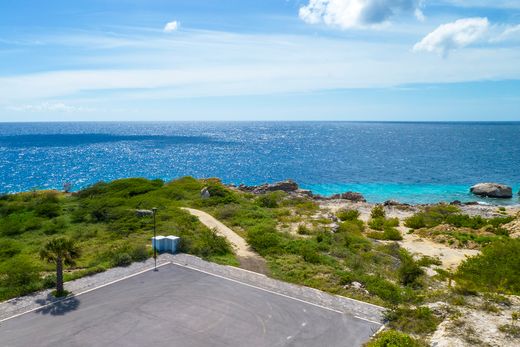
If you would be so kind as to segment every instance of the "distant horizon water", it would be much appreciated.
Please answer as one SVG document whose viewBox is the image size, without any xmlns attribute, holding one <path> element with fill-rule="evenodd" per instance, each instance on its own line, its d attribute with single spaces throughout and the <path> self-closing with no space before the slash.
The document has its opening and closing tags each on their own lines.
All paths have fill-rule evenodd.
<svg viewBox="0 0 520 347">
<path fill-rule="evenodd" d="M 495 204 L 520 204 L 518 193 L 520 184 L 520 122 L 410 122 L 400 121 L 378 122 L 345 121 L 209 122 L 160 122 L 46 122 L 0 123 L 0 192 L 5 193 L 25 191 L 33 189 L 61 189 L 65 182 L 72 182 L 75 191 L 97 182 L 129 177 L 159 178 L 169 180 L 183 176 L 206 177 L 219 177 L 226 183 L 253 185 L 293 178 L 302 188 L 311 189 L 315 194 L 330 195 L 347 191 L 361 192 L 369 202 L 381 202 L 392 199 L 407 203 L 433 203 L 443 201 L 476 201 Z M 514 198 L 497 200 L 477 197 L 469 193 L 469 186 L 481 182 L 497 182 L 514 186 Z"/>
</svg>

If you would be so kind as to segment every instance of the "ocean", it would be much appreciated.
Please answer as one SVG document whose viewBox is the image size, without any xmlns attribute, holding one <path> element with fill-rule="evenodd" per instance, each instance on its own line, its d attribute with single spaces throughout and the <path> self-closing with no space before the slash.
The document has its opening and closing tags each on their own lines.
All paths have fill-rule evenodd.
<svg viewBox="0 0 520 347">
<path fill-rule="evenodd" d="M 520 122 L 496 123 L 412 123 L 390 122 L 201 122 L 75 122 L 71 123 L 0 123 L 0 192 L 5 193 L 40 189 L 61 188 L 65 182 L 71 182 L 75 191 L 99 181 L 107 181 L 127 177 L 160 178 L 166 180 L 188 175 L 200 178 L 219 177 L 226 183 L 251 185 L 282 180 L 290 178 L 317 194 L 327 195 L 351 190 L 361 192 L 371 203 L 392 199 L 408 203 L 431 203 L 456 200 L 496 203 L 493 199 L 482 199 L 469 194 L 469 186 L 479 182 L 499 182 L 514 186 L 514 199 L 500 200 L 502 204 L 520 204 L 517 193 L 520 188 Z"/>
</svg>

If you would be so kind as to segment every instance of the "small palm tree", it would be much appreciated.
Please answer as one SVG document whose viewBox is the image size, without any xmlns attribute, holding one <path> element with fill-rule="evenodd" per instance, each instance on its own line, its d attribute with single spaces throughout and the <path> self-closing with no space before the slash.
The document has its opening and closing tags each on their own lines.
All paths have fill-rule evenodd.
<svg viewBox="0 0 520 347">
<path fill-rule="evenodd" d="M 56 296 L 63 296 L 64 292 L 63 283 L 63 264 L 70 266 L 75 264 L 75 260 L 80 256 L 80 250 L 76 245 L 73 240 L 64 237 L 60 237 L 48 241 L 40 251 L 40 258 L 56 265 Z"/>
</svg>

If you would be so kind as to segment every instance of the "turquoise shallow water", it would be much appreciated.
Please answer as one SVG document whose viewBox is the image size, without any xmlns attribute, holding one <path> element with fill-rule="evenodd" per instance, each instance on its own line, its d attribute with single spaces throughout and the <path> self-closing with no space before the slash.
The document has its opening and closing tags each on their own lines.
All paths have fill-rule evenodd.
<svg viewBox="0 0 520 347">
<path fill-rule="evenodd" d="M 160 178 L 168 180 L 187 175 L 198 177 L 220 177 L 226 183 L 260 184 L 290 178 L 317 193 L 327 195 L 351 190 L 361 192 L 372 202 L 394 199 L 410 203 L 428 203 L 457 200 L 465 201 L 476 200 L 493 203 L 497 201 L 476 198 L 468 193 L 469 187 L 477 182 L 501 182 L 515 187 L 515 198 L 499 202 L 513 205 L 520 203 L 517 192 L 520 188 L 520 122 L 500 123 L 402 123 L 324 122 L 219 122 L 212 123 L 174 122 L 101 123 L 0 123 L 0 192 L 14 192 L 32 189 L 62 188 L 64 182 L 72 182 L 75 190 L 102 180 L 106 181 L 126 177 Z"/>
<path fill-rule="evenodd" d="M 520 204 L 520 198 L 506 199 L 494 199 L 478 197 L 470 193 L 467 185 L 456 185 L 414 184 L 416 185 L 404 184 L 372 183 L 370 184 L 328 184 L 308 185 L 306 188 L 311 190 L 317 194 L 326 195 L 331 195 L 338 192 L 353 191 L 362 193 L 368 201 L 376 203 L 387 200 L 397 200 L 404 203 L 408 203 L 412 204 L 437 202 L 441 201 L 450 202 L 456 200 L 464 202 L 473 201 L 477 201 L 483 204 L 488 204 L 513 205 Z M 519 187 L 514 187 L 514 191 L 518 191 Z"/>
</svg>

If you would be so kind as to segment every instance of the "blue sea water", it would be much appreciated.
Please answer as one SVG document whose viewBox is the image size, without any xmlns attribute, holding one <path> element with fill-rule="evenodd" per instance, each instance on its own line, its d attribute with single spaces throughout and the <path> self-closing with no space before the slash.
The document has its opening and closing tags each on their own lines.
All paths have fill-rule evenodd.
<svg viewBox="0 0 520 347">
<path fill-rule="evenodd" d="M 477 182 L 489 181 L 505 183 L 515 187 L 515 197 L 500 203 L 519 204 L 520 200 L 516 193 L 520 187 L 520 122 L 502 123 L 383 123 L 361 122 L 175 122 L 79 123 L 0 123 L 0 192 L 15 192 L 33 189 L 61 188 L 64 182 L 72 182 L 76 190 L 96 182 L 136 176 L 168 180 L 187 175 L 198 177 L 221 177 L 225 183 L 257 184 L 292 178 L 303 187 L 325 195 L 351 190 L 361 192 L 373 203 L 391 199 L 412 203 L 426 203 L 455 200 L 495 202 L 490 199 L 477 198 L 468 193 L 468 187 Z"/>
</svg>

